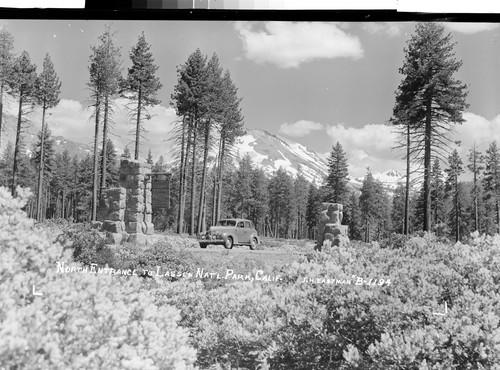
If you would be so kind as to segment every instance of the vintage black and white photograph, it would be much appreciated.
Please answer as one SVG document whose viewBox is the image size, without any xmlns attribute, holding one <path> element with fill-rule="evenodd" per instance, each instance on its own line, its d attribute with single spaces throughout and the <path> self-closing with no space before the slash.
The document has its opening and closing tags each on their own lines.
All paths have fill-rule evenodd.
<svg viewBox="0 0 500 370">
<path fill-rule="evenodd" d="M 0 369 L 458 369 L 500 369 L 500 23 L 429 20 L 374 22 L 348 21 L 236 20 L 0 19 Z"/>
</svg>

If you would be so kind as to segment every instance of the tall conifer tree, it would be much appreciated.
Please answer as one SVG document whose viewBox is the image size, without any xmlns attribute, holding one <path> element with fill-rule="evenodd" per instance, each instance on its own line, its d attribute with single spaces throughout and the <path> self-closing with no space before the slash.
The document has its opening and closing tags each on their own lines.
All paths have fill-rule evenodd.
<svg viewBox="0 0 500 370">
<path fill-rule="evenodd" d="M 150 115 L 147 112 L 147 107 L 156 105 L 161 102 L 157 97 L 157 93 L 163 87 L 159 80 L 155 75 L 159 67 L 155 65 L 153 55 L 150 51 L 151 47 L 146 41 L 144 33 L 138 38 L 138 42 L 132 49 L 129 55 L 133 65 L 128 70 L 128 76 L 123 82 L 122 90 L 125 96 L 132 100 L 134 118 L 136 127 L 135 130 L 135 144 L 134 159 L 139 159 L 140 144 L 141 132 L 144 131 L 143 124 L 144 119 L 150 119 Z"/>
<path fill-rule="evenodd" d="M 418 23 L 414 33 L 409 40 L 405 49 L 405 59 L 400 73 L 404 76 L 396 92 L 396 101 L 393 113 L 394 122 L 408 127 L 412 139 L 407 141 L 411 147 L 409 153 L 423 162 L 424 179 L 423 188 L 424 195 L 423 204 L 424 212 L 423 217 L 424 231 L 430 231 L 431 219 L 431 174 L 432 158 L 438 156 L 442 157 L 449 152 L 449 133 L 454 124 L 463 122 L 462 112 L 468 105 L 466 101 L 467 87 L 453 76 L 460 69 L 462 62 L 456 60 L 453 51 L 454 45 L 451 40 L 451 34 L 444 35 L 444 28 L 440 23 L 428 23 Z"/>
<path fill-rule="evenodd" d="M 14 57 L 13 51 L 14 45 L 13 47 L 14 40 L 12 36 L 8 31 L 1 27 L 0 32 L 0 145 L 3 129 L 4 129 L 3 122 L 4 111 L 3 107 L 4 95 L 8 86 L 8 81 L 12 72 L 13 63 Z"/>
<path fill-rule="evenodd" d="M 448 162 L 448 167 L 446 170 L 447 176 L 447 187 L 450 194 L 453 200 L 452 212 L 451 214 L 454 219 L 454 225 L 455 241 L 459 241 L 460 237 L 460 225 L 461 209 L 461 205 L 459 201 L 459 183 L 458 179 L 460 174 L 464 172 L 463 163 L 456 149 L 455 149 L 449 157 Z"/>
<path fill-rule="evenodd" d="M 40 220 L 42 216 L 42 194 L 44 174 L 45 159 L 44 152 L 45 148 L 44 141 L 46 136 L 44 132 L 48 129 L 45 119 L 47 110 L 56 106 L 59 102 L 59 98 L 61 83 L 55 71 L 54 66 L 50 57 L 47 53 L 43 63 L 43 69 L 36 82 L 36 96 L 37 104 L 41 106 L 42 110 L 42 125 L 40 139 L 40 159 L 38 171 L 38 188 L 36 206 L 36 216 L 37 220 Z"/>
<path fill-rule="evenodd" d="M 470 149 L 469 156 L 469 162 L 467 168 L 472 172 L 473 176 L 473 183 L 472 192 L 473 200 L 474 222 L 474 230 L 479 231 L 480 227 L 479 214 L 479 201 L 480 191 L 479 180 L 481 173 L 484 168 L 483 164 L 484 158 L 482 154 L 477 150 L 476 143 L 474 143 L 473 148 Z"/>
<path fill-rule="evenodd" d="M 495 230 L 490 230 L 494 232 L 499 232 L 500 228 L 500 205 L 499 201 L 500 189 L 500 149 L 499 149 L 496 141 L 492 141 L 485 153 L 485 162 L 484 181 L 483 179 L 485 193 L 484 195 L 487 206 L 487 214 L 491 217 L 492 213 L 495 220 L 491 222 L 495 224 Z"/>
<path fill-rule="evenodd" d="M 11 75 L 8 81 L 11 94 L 18 98 L 18 111 L 17 120 L 16 139 L 14 149 L 13 169 L 12 178 L 12 185 L 11 191 L 14 196 L 18 184 L 19 166 L 19 162 L 22 142 L 23 124 L 26 120 L 26 116 L 32 109 L 35 102 L 35 85 L 37 77 L 36 74 L 36 66 L 31 61 L 29 54 L 24 50 L 21 55 L 14 62 Z"/>
<path fill-rule="evenodd" d="M 328 171 L 327 182 L 331 195 L 331 201 L 335 203 L 342 203 L 346 201 L 345 197 L 347 193 L 348 174 L 348 165 L 346 155 L 341 145 L 338 141 L 332 148 L 332 150 L 328 159 Z"/>
</svg>

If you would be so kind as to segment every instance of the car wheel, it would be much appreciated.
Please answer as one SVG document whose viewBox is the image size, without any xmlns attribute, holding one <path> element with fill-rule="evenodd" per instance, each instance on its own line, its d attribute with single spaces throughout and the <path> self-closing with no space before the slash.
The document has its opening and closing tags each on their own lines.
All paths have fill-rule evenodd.
<svg viewBox="0 0 500 370">
<path fill-rule="evenodd" d="M 250 245 L 249 245 L 251 250 L 255 250 L 258 243 L 258 242 L 257 238 L 253 237 L 255 238 L 252 238 Z"/>
<path fill-rule="evenodd" d="M 232 249 L 233 245 L 233 240 L 231 236 L 230 236 L 228 237 L 227 238 L 225 244 L 225 248 L 228 249 Z"/>
</svg>

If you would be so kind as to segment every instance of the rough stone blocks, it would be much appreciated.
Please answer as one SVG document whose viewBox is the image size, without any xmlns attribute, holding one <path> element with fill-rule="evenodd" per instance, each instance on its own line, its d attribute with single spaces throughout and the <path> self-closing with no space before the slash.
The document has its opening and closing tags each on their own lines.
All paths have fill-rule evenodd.
<svg viewBox="0 0 500 370">
<path fill-rule="evenodd" d="M 142 226 L 143 222 L 128 222 L 128 224 L 126 226 L 126 232 L 130 234 L 137 233 L 142 233 Z"/>
<path fill-rule="evenodd" d="M 105 231 L 113 233 L 120 233 L 124 231 L 125 231 L 125 225 L 123 221 L 117 221 L 105 220 L 102 227 L 102 230 Z"/>
<path fill-rule="evenodd" d="M 106 244 L 114 244 L 119 245 L 123 243 L 127 239 L 124 237 L 124 233 L 115 233 L 107 231 L 106 234 Z"/>
<path fill-rule="evenodd" d="M 343 205 L 338 203 L 322 203 L 319 217 L 317 241 L 315 249 L 317 250 L 321 250 L 325 240 L 330 240 L 334 246 L 345 245 L 349 240 L 347 234 L 348 229 L 347 226 L 341 224 L 343 217 Z"/>
<path fill-rule="evenodd" d="M 133 233 L 135 234 L 130 234 L 129 238 L 128 236 L 128 241 L 129 243 L 146 244 L 148 237 L 147 235 L 140 233 Z"/>
<path fill-rule="evenodd" d="M 154 225 L 150 222 L 145 222 L 144 225 L 145 225 L 145 229 L 144 233 L 150 235 L 154 233 Z"/>
<path fill-rule="evenodd" d="M 132 222 L 140 222 L 144 221 L 144 214 L 142 213 L 130 213 L 129 212 L 127 221 Z"/>
</svg>

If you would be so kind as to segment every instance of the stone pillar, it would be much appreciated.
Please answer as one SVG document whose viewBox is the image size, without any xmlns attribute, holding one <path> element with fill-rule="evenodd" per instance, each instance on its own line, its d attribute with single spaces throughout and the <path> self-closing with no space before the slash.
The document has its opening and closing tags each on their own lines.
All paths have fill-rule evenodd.
<svg viewBox="0 0 500 370">
<path fill-rule="evenodd" d="M 102 221 L 102 231 L 106 232 L 106 238 L 108 243 L 113 244 L 119 244 L 128 237 L 125 232 L 125 225 L 124 220 L 126 205 L 126 189 L 121 187 L 114 187 L 112 188 L 107 188 L 102 190 L 99 205 L 99 212 L 97 216 L 98 221 Z"/>
<path fill-rule="evenodd" d="M 146 175 L 151 172 L 151 165 L 134 160 L 125 159 L 121 161 L 120 172 L 120 186 L 126 189 L 126 207 L 124 216 L 124 220 L 127 232 L 132 235 L 137 234 L 153 233 L 154 229 L 149 217 L 144 217 L 151 213 L 151 188 L 150 181 L 146 181 Z M 132 237 L 133 241 L 138 235 Z"/>
<path fill-rule="evenodd" d="M 145 189 L 145 209 L 144 216 L 145 218 L 144 223 L 146 227 L 145 233 L 148 234 L 153 234 L 154 230 L 154 227 L 152 221 L 152 185 L 151 176 L 147 176 L 146 178 Z"/>
<path fill-rule="evenodd" d="M 348 227 L 341 224 L 343 217 L 343 205 L 338 203 L 322 203 L 319 219 L 318 228 L 317 243 L 315 249 L 321 251 L 325 240 L 329 240 L 332 242 L 332 246 L 337 246 L 342 245 L 348 242 Z"/>
</svg>

